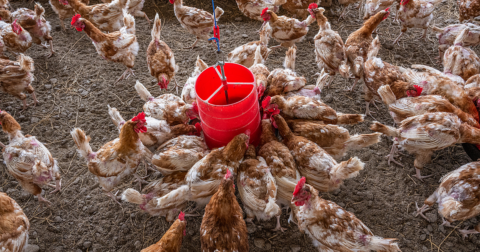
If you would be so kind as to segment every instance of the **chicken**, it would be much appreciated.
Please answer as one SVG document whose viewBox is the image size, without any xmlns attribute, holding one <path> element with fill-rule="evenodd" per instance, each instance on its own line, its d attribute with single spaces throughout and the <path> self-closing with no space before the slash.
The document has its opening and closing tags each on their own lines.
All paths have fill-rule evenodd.
<svg viewBox="0 0 480 252">
<path fill-rule="evenodd" d="M 31 84 L 34 79 L 33 73 L 34 69 L 34 64 L 33 59 L 28 56 L 21 54 L 17 57 L 17 61 L 11 61 L 7 59 L 0 59 L 0 91 L 8 93 L 16 97 L 22 101 L 24 111 L 27 107 L 25 91 L 31 94 L 34 101 L 34 106 L 37 105 L 38 101 L 36 98 L 35 92 Z"/>
<path fill-rule="evenodd" d="M 262 55 L 260 46 L 258 46 L 255 52 L 255 56 L 253 65 L 249 68 L 255 78 L 256 86 L 259 100 L 261 100 L 264 94 L 267 85 L 267 81 L 268 77 L 270 74 L 270 72 L 268 68 L 265 64 L 265 60 Z"/>
<path fill-rule="evenodd" d="M 345 42 L 345 50 L 347 58 L 347 63 L 349 64 L 351 72 L 354 74 L 355 80 L 354 85 L 350 89 L 352 92 L 357 83 L 364 75 L 364 63 L 367 59 L 367 55 L 369 51 L 369 48 L 373 40 L 372 33 L 378 26 L 382 21 L 389 17 L 390 12 L 387 7 L 387 9 L 379 12 L 365 21 L 362 27 L 349 35 L 349 36 Z"/>
<path fill-rule="evenodd" d="M 313 185 L 317 189 L 323 192 L 331 191 L 339 188 L 345 179 L 352 178 L 358 175 L 360 170 L 363 170 L 365 164 L 361 160 L 356 157 L 351 158 L 347 161 L 339 163 L 323 149 L 313 142 L 301 136 L 297 136 L 293 134 L 285 120 L 279 115 L 274 115 L 273 118 L 283 139 L 283 143 L 287 146 L 295 160 L 298 169 L 301 174 L 307 178 L 309 184 Z"/>
<path fill-rule="evenodd" d="M 100 185 L 104 192 L 116 202 L 118 203 L 117 198 L 112 192 L 113 188 L 120 183 L 122 179 L 127 177 L 132 174 L 140 181 L 140 177 L 135 174 L 139 162 L 145 159 L 151 161 L 152 154 L 141 142 L 138 133 L 143 133 L 147 130 L 145 126 L 146 122 L 144 113 L 142 112 L 130 120 L 125 123 L 122 127 L 119 137 L 105 144 L 98 151 L 93 152 L 90 146 L 90 137 L 86 136 L 85 132 L 78 128 L 75 128 L 70 132 L 75 142 L 80 155 L 86 159 L 88 170 L 97 177 Z"/>
<path fill-rule="evenodd" d="M 15 20 L 10 24 L 0 20 L 0 58 L 5 50 L 6 49 L 14 54 L 23 53 L 31 47 L 32 43 L 32 38 L 29 32 L 22 28 L 17 22 L 17 20 Z"/>
<path fill-rule="evenodd" d="M 465 46 L 465 42 L 469 36 L 470 30 L 467 26 L 458 36 L 455 41 L 453 46 L 449 47 L 445 52 L 443 57 L 444 73 L 451 74 L 459 76 L 466 81 L 472 76 L 480 73 L 480 59 L 475 52 L 471 49 Z"/>
<path fill-rule="evenodd" d="M 396 2 L 401 2 L 398 0 L 366 0 L 364 3 L 364 15 L 363 19 L 366 20 L 373 16 L 380 11 L 390 7 Z M 397 9 L 397 15 L 395 16 L 398 16 L 398 6 Z"/>
<path fill-rule="evenodd" d="M 360 149 L 375 144 L 379 142 L 381 134 L 379 133 L 357 135 L 351 136 L 348 130 L 342 127 L 335 125 L 322 124 L 307 120 L 287 120 L 287 123 L 294 134 L 298 136 L 301 136 L 315 143 L 330 155 L 337 160 L 343 157 L 347 151 Z"/>
<path fill-rule="evenodd" d="M 10 4 L 9 0 L 1 0 L 0 3 L 0 9 L 7 10 L 11 10 L 12 8 Z"/>
<path fill-rule="evenodd" d="M 274 133 L 274 130 L 269 119 L 265 119 L 261 121 L 262 131 L 260 146 L 258 153 L 259 157 L 263 157 L 271 171 L 272 175 L 275 179 L 277 187 L 277 202 L 287 207 L 291 207 L 291 194 L 293 193 L 296 183 L 301 177 L 296 165 L 294 158 L 287 147 L 283 143 L 279 142 Z M 279 219 L 277 219 L 277 227 L 279 224 Z"/>
<path fill-rule="evenodd" d="M 414 85 L 407 82 L 405 82 L 399 67 L 390 64 L 377 57 L 378 52 L 381 46 L 378 36 L 372 41 L 368 54 L 368 59 L 364 65 L 364 84 L 365 82 L 364 90 L 365 94 L 364 97 L 366 105 L 366 114 L 372 116 L 369 108 L 371 104 L 375 105 L 375 97 L 379 96 L 377 91 L 380 86 L 385 85 L 389 85 L 394 92 L 396 98 L 398 99 L 409 96 L 419 96 L 421 93 L 420 89 L 417 90 Z"/>
<path fill-rule="evenodd" d="M 128 0 L 127 4 L 126 8 L 127 6 L 128 13 L 135 17 L 143 17 L 147 20 L 150 25 L 152 23 L 146 14 L 146 13 L 142 11 L 142 10 L 144 6 L 145 0 Z M 102 0 L 102 2 L 106 3 L 110 3 L 114 1 L 112 0 Z"/>
<path fill-rule="evenodd" d="M 186 233 L 186 224 L 185 215 L 182 211 L 178 217 L 178 218 L 172 225 L 169 229 L 157 243 L 150 246 L 140 251 L 142 252 L 179 252 L 182 244 L 183 237 Z"/>
<path fill-rule="evenodd" d="M 319 33 L 314 37 L 316 62 L 319 69 L 323 71 L 323 69 L 333 77 L 338 73 L 345 78 L 349 78 L 349 67 L 347 64 L 347 58 L 345 52 L 345 47 L 343 41 L 338 32 L 332 30 L 327 18 L 323 14 L 325 10 L 324 8 L 319 8 L 314 11 L 319 28 Z M 330 82 L 325 85 L 329 86 Z M 334 81 L 332 77 L 330 81 Z"/>
<path fill-rule="evenodd" d="M 474 46 L 480 44 L 480 27 L 474 24 L 470 23 L 463 24 L 455 24 L 449 25 L 443 28 L 439 28 L 435 26 L 431 26 L 433 31 L 437 32 L 436 36 L 439 44 L 438 49 L 439 51 L 439 55 L 437 59 L 443 59 L 443 55 L 446 49 L 453 45 L 456 38 L 460 32 L 466 28 L 470 28 L 470 32 L 467 37 L 463 41 L 463 46 Z"/>
<path fill-rule="evenodd" d="M 62 27 L 63 31 L 66 31 L 64 21 L 64 19 L 69 18 L 75 15 L 75 11 L 71 5 L 69 4 L 68 0 L 49 0 L 50 5 L 59 18 L 61 27 Z M 80 0 L 80 2 L 87 6 L 89 5 L 90 0 Z"/>
<path fill-rule="evenodd" d="M 61 179 L 60 170 L 58 166 L 58 162 L 54 159 L 48 149 L 39 141 L 33 136 L 27 135 L 23 135 L 21 131 L 21 127 L 11 115 L 4 111 L 0 111 L 0 124 L 3 130 L 9 136 L 9 144 L 5 146 L 3 153 L 3 159 L 6 165 L 6 169 L 19 183 L 24 190 L 38 197 L 39 203 L 52 204 L 41 195 L 42 190 L 41 186 L 46 185 L 56 188 L 50 193 L 54 193 L 61 190 Z M 55 185 L 49 185 L 50 181 L 55 181 Z"/>
<path fill-rule="evenodd" d="M 298 226 L 299 230 L 307 234 L 313 241 L 314 246 L 320 251 L 363 251 L 361 252 L 375 251 L 394 252 L 401 251 L 394 239 L 387 239 L 374 235 L 369 228 L 352 214 L 333 202 L 321 198 L 315 188 L 306 183 L 305 176 L 298 183 L 293 194 L 292 201 L 298 208 L 295 214 L 298 221 Z"/>
<path fill-rule="evenodd" d="M 325 69 L 322 69 L 321 73 L 317 73 L 315 74 L 319 76 L 318 77 L 315 85 L 306 85 L 300 89 L 298 90 L 288 92 L 284 94 L 284 98 L 288 98 L 296 96 L 302 96 L 314 99 L 321 102 L 321 90 L 325 87 L 328 82 L 329 84 L 330 74 L 325 73 Z"/>
<path fill-rule="evenodd" d="M 20 252 L 24 251 L 24 248 L 28 246 L 28 241 L 30 224 L 28 219 L 19 205 L 11 198 L 6 194 L 0 191 L 0 247 L 2 251 L 9 252 Z"/>
<path fill-rule="evenodd" d="M 138 134 L 144 146 L 149 147 L 156 147 L 177 136 L 184 135 L 195 134 L 199 134 L 198 128 L 192 125 L 180 124 L 173 126 L 168 125 L 165 120 L 159 120 L 152 117 L 145 117 L 147 132 L 139 132 Z M 122 127 L 125 123 L 125 121 L 116 108 L 112 108 L 108 105 L 108 112 L 112 120 L 117 127 L 120 133 Z"/>
<path fill-rule="evenodd" d="M 170 48 L 165 42 L 161 40 L 161 21 L 157 13 L 155 17 L 154 24 L 151 34 L 152 36 L 152 40 L 149 45 L 147 51 L 147 64 L 151 75 L 156 78 L 161 89 L 167 89 L 169 83 L 173 78 L 175 81 L 175 86 L 178 94 L 178 86 L 176 82 L 175 75 L 178 70 L 178 65 L 175 64 L 175 60 L 173 52 Z"/>
<path fill-rule="evenodd" d="M 245 158 L 240 165 L 237 178 L 237 184 L 240 198 L 244 205 L 245 212 L 247 217 L 244 221 L 253 223 L 255 217 L 259 220 L 268 220 L 276 215 L 277 219 L 277 225 L 274 231 L 283 230 L 280 224 L 281 208 L 276 204 L 277 189 L 276 182 L 270 171 L 264 158 L 262 157 L 257 157 L 255 148 L 253 146 L 248 149 Z"/>
<path fill-rule="evenodd" d="M 106 34 L 101 32 L 95 25 L 86 19 L 83 18 L 78 14 L 73 17 L 71 24 L 79 31 L 84 31 L 92 40 L 98 54 L 103 58 L 109 61 L 121 63 L 127 67 L 124 73 L 117 79 L 116 83 L 123 79 L 127 79 L 133 72 L 134 61 L 139 49 L 139 45 L 135 33 L 135 21 L 131 15 L 124 10 L 124 25 L 120 30 Z M 116 0 L 112 4 L 118 1 Z"/>
<path fill-rule="evenodd" d="M 295 71 L 296 48 L 291 46 L 286 53 L 284 64 L 284 69 L 280 68 L 274 69 L 267 78 L 266 89 L 264 93 L 266 96 L 270 96 L 281 95 L 287 92 L 294 91 L 302 88 L 306 83 L 305 77 L 299 77 Z"/>
<path fill-rule="evenodd" d="M 315 17 L 312 10 L 317 8 L 317 4 L 309 5 L 308 10 L 311 14 L 302 22 L 294 18 L 290 18 L 285 16 L 279 16 L 273 11 L 266 8 L 262 11 L 261 16 L 264 21 L 263 26 L 268 26 L 264 29 L 270 30 L 270 36 L 280 43 L 280 45 L 269 48 L 272 49 L 278 48 L 283 46 L 288 48 L 294 46 L 298 42 L 302 41 L 306 35 L 308 31 L 308 26 L 315 21 Z"/>
<path fill-rule="evenodd" d="M 118 33 L 113 33 L 128 25 L 126 24 L 134 22 L 134 18 L 130 15 L 129 19 L 133 21 L 125 21 L 125 13 L 128 0 L 115 0 L 110 3 L 91 5 L 87 5 L 79 0 L 58 0 L 64 3 L 69 4 L 79 16 L 83 17 L 80 23 L 85 23 L 87 35 L 89 35 L 92 39 L 94 44 L 103 42 L 105 40 L 101 35 L 101 31 L 112 33 L 112 40 L 118 39 Z M 83 29 L 79 23 L 74 25 L 74 18 L 72 20 L 72 25 L 80 31 L 79 28 Z M 87 23 L 83 20 L 88 20 L 88 23 Z M 95 35 L 93 39 L 91 35 Z M 122 20 L 124 24 L 122 27 Z M 123 45 L 119 48 L 125 47 Z M 96 29 L 92 29 L 93 26 Z"/>
<path fill-rule="evenodd" d="M 266 97 L 262 103 L 264 110 L 269 104 L 280 109 L 282 116 L 288 119 L 304 119 L 321 121 L 326 124 L 356 124 L 364 121 L 364 115 L 356 114 L 346 114 L 338 113 L 330 107 L 322 102 L 305 96 L 294 96 L 289 98 L 285 98 L 279 95 L 272 97 Z"/>
<path fill-rule="evenodd" d="M 459 83 L 464 81 L 461 78 L 449 75 L 427 66 L 419 65 L 412 65 L 412 68 L 425 71 L 423 72 L 419 72 L 410 69 L 403 72 L 402 75 L 407 81 L 422 88 L 422 95 L 440 95 L 449 100 L 454 105 L 461 109 L 463 111 L 473 116 L 477 122 L 479 119 L 479 115 L 473 102 Z"/>
<path fill-rule="evenodd" d="M 179 136 L 168 141 L 161 145 L 155 152 L 155 154 L 152 159 L 152 163 L 164 176 L 173 172 L 183 171 L 186 172 L 194 165 L 208 154 L 209 150 L 203 139 L 197 136 Z"/>
<path fill-rule="evenodd" d="M 339 0 L 339 4 L 343 6 L 343 8 L 342 12 L 341 12 L 338 20 L 342 19 L 346 13 L 346 11 L 349 5 L 353 4 L 357 2 L 359 2 L 359 0 Z M 360 9 L 362 4 L 361 0 L 357 8 Z"/>
<path fill-rule="evenodd" d="M 431 161 L 431 157 L 434 151 L 446 148 L 457 143 L 463 143 L 480 144 L 480 130 L 462 122 L 459 117 L 452 113 L 438 112 L 433 113 L 428 113 L 421 115 L 410 117 L 402 121 L 398 129 L 375 122 L 370 126 L 371 130 L 385 134 L 385 135 L 398 138 L 398 145 L 410 153 L 415 155 L 414 165 L 416 170 L 416 177 L 421 180 L 430 176 L 421 176 L 420 170 Z"/>
<path fill-rule="evenodd" d="M 55 53 L 53 49 L 53 39 L 51 35 L 51 27 L 50 23 L 46 20 L 44 14 L 45 10 L 39 3 L 35 3 L 35 10 L 31 10 L 26 8 L 20 8 L 11 14 L 8 10 L 0 14 L 1 20 L 4 20 L 10 22 L 17 19 L 18 24 L 22 27 L 27 31 L 28 31 L 32 38 L 32 41 L 37 44 L 42 44 L 42 39 L 49 43 L 50 47 L 50 53 L 46 57 L 51 57 Z M 41 45 L 46 48 L 46 45 Z"/>
<path fill-rule="evenodd" d="M 478 0 L 457 0 L 458 9 L 459 15 L 459 20 L 461 24 L 464 20 L 474 21 L 474 17 L 480 16 L 480 1 Z"/>
<path fill-rule="evenodd" d="M 310 4 L 314 3 L 320 6 L 325 7 L 331 7 L 332 3 L 332 0 L 324 0 L 320 1 L 316 0 L 288 0 L 282 5 L 282 9 L 283 9 L 290 13 L 293 17 L 305 19 L 309 15 L 309 11 L 307 9 Z"/>
<path fill-rule="evenodd" d="M 173 222 L 180 211 L 187 207 L 187 202 L 183 197 L 188 194 L 188 186 L 185 179 L 186 172 L 174 172 L 148 184 L 143 190 L 143 194 L 131 188 L 126 189 L 121 196 L 122 200 L 130 203 L 137 204 L 144 211 L 153 216 L 164 216 L 168 222 Z M 169 200 L 168 204 L 163 204 L 167 200 Z M 162 205 L 157 203 L 162 201 Z"/>
<path fill-rule="evenodd" d="M 436 203 L 439 205 L 438 212 L 444 219 L 442 225 L 453 227 L 450 223 L 459 220 L 464 221 L 480 214 L 479 205 L 480 207 L 480 193 L 477 189 L 480 184 L 480 162 L 477 161 L 466 164 L 453 171 L 449 172 L 440 179 L 440 184 L 433 194 L 428 197 L 421 208 L 417 208 L 416 216 L 420 215 L 427 220 L 430 221 L 423 213 L 428 210 Z M 470 234 L 479 233 L 480 226 L 478 226 L 473 230 L 458 230 L 464 237 Z"/>
<path fill-rule="evenodd" d="M 154 98 L 146 88 L 137 80 L 135 88 L 140 97 L 146 102 L 143 107 L 143 109 L 146 115 L 154 118 L 160 120 L 165 120 L 170 126 L 174 126 L 178 124 L 185 124 L 191 119 L 189 115 L 192 113 L 196 113 L 194 108 L 195 106 L 190 104 L 186 104 L 181 98 L 172 94 L 164 94 L 156 98 Z"/>
<path fill-rule="evenodd" d="M 187 80 L 182 90 L 181 97 L 184 102 L 188 104 L 192 104 L 196 101 L 196 97 L 195 84 L 198 77 L 202 72 L 208 68 L 208 66 L 198 55 L 196 61 L 194 70 L 191 75 Z"/>
<path fill-rule="evenodd" d="M 470 100 L 472 100 L 474 104 L 477 109 L 477 112 L 480 108 L 480 73 L 469 78 L 465 84 L 464 89 L 468 96 Z"/>
<path fill-rule="evenodd" d="M 400 7 L 397 12 L 397 18 L 402 26 L 400 35 L 396 39 L 393 43 L 397 45 L 402 35 L 406 32 L 408 28 L 421 28 L 425 30 L 422 37 L 426 42 L 427 37 L 427 33 L 430 23 L 433 18 L 433 13 L 436 6 L 442 2 L 441 0 L 402 0 L 400 3 Z"/>
<path fill-rule="evenodd" d="M 384 103 L 388 105 L 389 112 L 396 124 L 400 124 L 401 122 L 409 117 L 435 112 L 443 112 L 452 113 L 456 115 L 465 123 L 469 124 L 470 126 L 480 128 L 479 122 L 475 120 L 472 115 L 464 112 L 452 104 L 446 99 L 438 95 L 428 95 L 413 97 L 408 97 L 400 99 L 397 99 L 388 85 L 379 87 L 378 92 Z"/>
<path fill-rule="evenodd" d="M 258 46 L 261 48 L 261 56 L 265 61 L 272 50 L 268 48 L 268 44 L 270 39 L 270 35 L 268 30 L 266 28 L 268 27 L 263 27 L 260 33 L 260 41 L 253 41 L 235 48 L 235 49 L 230 52 L 227 56 L 227 61 L 230 62 L 240 64 L 248 68 L 249 68 L 254 64 L 255 58 L 255 52 Z"/>
<path fill-rule="evenodd" d="M 249 250 L 248 237 L 246 225 L 243 219 L 243 212 L 236 199 L 235 192 L 234 177 L 228 169 L 217 190 L 208 204 L 205 209 L 205 213 L 203 217 L 200 229 L 200 235 L 201 248 L 203 252 L 227 251 L 248 252 Z"/>
<path fill-rule="evenodd" d="M 264 8 L 268 8 L 274 10 L 272 11 L 277 12 L 279 10 L 279 6 L 286 3 L 288 1 L 286 0 L 236 0 L 239 9 L 245 16 L 255 20 L 262 21 L 262 19 L 260 16 Z"/>
<path fill-rule="evenodd" d="M 183 28 L 196 37 L 196 39 L 192 46 L 186 48 L 194 49 L 199 40 L 204 40 L 206 41 L 211 38 L 210 33 L 214 27 L 215 19 L 218 23 L 219 18 L 223 15 L 224 12 L 222 8 L 218 7 L 215 10 L 214 16 L 206 11 L 197 8 L 185 6 L 183 4 L 183 0 L 169 0 L 170 3 L 174 5 L 174 9 L 175 15 L 178 20 Z"/>
</svg>

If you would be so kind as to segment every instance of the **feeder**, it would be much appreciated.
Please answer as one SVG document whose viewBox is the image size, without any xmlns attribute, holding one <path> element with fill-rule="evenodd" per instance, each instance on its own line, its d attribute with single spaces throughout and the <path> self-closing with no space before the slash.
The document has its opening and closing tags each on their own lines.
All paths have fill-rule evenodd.
<svg viewBox="0 0 480 252">
<path fill-rule="evenodd" d="M 254 76 L 249 69 L 241 65 L 233 63 L 224 63 L 224 70 L 227 80 L 228 104 L 226 99 L 225 88 L 221 80 L 221 70 L 220 66 L 210 67 L 202 72 L 197 79 L 195 87 L 198 110 L 206 143 L 209 148 L 218 148 L 224 146 L 230 142 L 236 135 L 250 131 L 250 144 L 259 145 L 261 131 L 260 122 L 260 112 Z"/>
</svg>

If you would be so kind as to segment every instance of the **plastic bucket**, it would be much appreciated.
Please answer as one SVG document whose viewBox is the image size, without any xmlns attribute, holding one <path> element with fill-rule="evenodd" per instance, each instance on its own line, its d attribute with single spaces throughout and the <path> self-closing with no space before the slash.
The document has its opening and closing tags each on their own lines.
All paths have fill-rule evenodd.
<svg viewBox="0 0 480 252">
<path fill-rule="evenodd" d="M 220 66 L 215 67 L 210 67 L 202 72 L 197 79 L 195 85 L 196 97 L 198 108 L 206 143 L 209 148 L 216 148 L 224 146 L 230 142 L 236 135 L 250 131 L 250 144 L 258 145 L 260 138 L 261 131 L 260 122 L 260 112 L 254 76 L 249 69 L 241 65 L 233 63 L 225 63 L 224 67 L 225 75 L 227 79 L 227 87 L 229 103 L 226 103 L 224 88 L 221 81 L 221 74 Z"/>
</svg>

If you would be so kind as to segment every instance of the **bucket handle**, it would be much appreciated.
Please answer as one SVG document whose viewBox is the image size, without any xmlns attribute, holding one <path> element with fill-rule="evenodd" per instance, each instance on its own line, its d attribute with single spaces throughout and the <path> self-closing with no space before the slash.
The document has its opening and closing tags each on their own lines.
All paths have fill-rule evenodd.
<svg viewBox="0 0 480 252">
<path fill-rule="evenodd" d="M 215 92 L 214 92 L 204 101 L 209 104 L 210 104 L 210 100 L 222 89 L 223 85 L 220 85 Z M 227 82 L 227 84 L 232 85 L 254 85 L 254 83 L 252 82 Z"/>
</svg>

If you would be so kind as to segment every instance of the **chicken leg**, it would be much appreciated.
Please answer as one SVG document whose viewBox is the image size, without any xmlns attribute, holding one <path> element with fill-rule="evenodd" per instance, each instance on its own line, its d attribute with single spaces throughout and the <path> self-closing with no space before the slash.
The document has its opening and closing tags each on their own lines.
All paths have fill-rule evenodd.
<svg viewBox="0 0 480 252">
<path fill-rule="evenodd" d="M 427 178 L 433 176 L 433 173 L 432 175 L 422 176 L 420 171 L 424 166 L 426 164 L 430 162 L 431 160 L 432 151 L 421 151 L 417 153 L 416 158 L 414 161 L 414 166 L 416 170 L 416 174 L 414 176 L 418 178 L 419 180 L 423 181 L 424 178 Z"/>
<path fill-rule="evenodd" d="M 55 52 L 53 48 L 53 40 L 49 40 L 50 51 L 51 52 L 46 55 L 47 57 L 48 58 L 49 58 L 55 54 Z"/>
<path fill-rule="evenodd" d="M 396 44 L 399 45 L 399 40 L 404 33 L 405 32 L 401 32 L 400 34 L 393 43 L 394 46 Z"/>
<path fill-rule="evenodd" d="M 109 192 L 105 191 L 103 192 L 108 196 L 115 202 L 119 205 L 121 206 L 121 205 L 118 201 L 117 199 L 121 198 L 120 196 L 116 196 L 116 195 L 118 192 L 114 194 L 110 191 Z"/>
<path fill-rule="evenodd" d="M 427 211 L 431 210 L 428 205 L 424 204 L 421 208 L 419 208 L 417 203 L 415 203 L 417 211 L 415 213 L 415 217 L 417 217 L 419 215 L 425 219 L 426 220 L 430 222 L 430 221 L 423 213 Z"/>
<path fill-rule="evenodd" d="M 404 167 L 404 165 L 394 159 L 396 156 L 397 151 L 398 153 L 398 146 L 397 148 L 398 143 L 396 142 L 397 140 L 395 139 L 390 152 L 386 157 L 388 158 L 388 165 L 390 165 L 390 162 L 396 163 L 398 165 L 402 167 Z"/>
<path fill-rule="evenodd" d="M 277 215 L 279 216 L 276 216 L 277 222 L 276 227 L 272 230 L 275 231 L 279 231 L 283 232 L 287 229 L 282 227 L 281 226 L 280 219 L 281 215 Z"/>
<path fill-rule="evenodd" d="M 477 225 L 475 229 L 470 230 L 464 229 L 458 231 L 462 234 L 463 239 L 464 239 L 470 234 L 476 234 L 480 233 L 480 232 L 476 230 L 480 230 L 480 224 L 478 225 Z"/>
<path fill-rule="evenodd" d="M 38 197 L 38 201 L 40 205 L 44 204 L 48 207 L 50 207 L 51 203 L 51 202 L 42 197 L 41 194 L 38 194 L 37 197 Z"/>
<path fill-rule="evenodd" d="M 194 43 L 189 47 L 184 47 L 184 49 L 194 49 L 199 40 L 199 38 L 197 37 Z"/>
<path fill-rule="evenodd" d="M 132 69 L 131 68 L 127 68 L 121 76 L 115 81 L 114 85 L 115 85 L 120 81 L 124 79 L 126 80 L 127 79 L 131 76 L 129 75 L 134 75 L 135 77 L 135 75 Z"/>
</svg>

